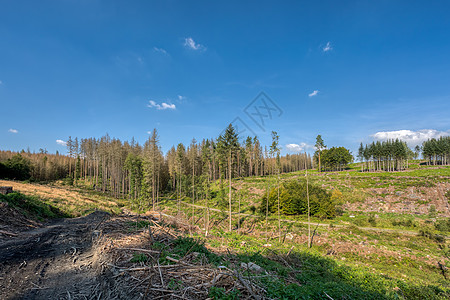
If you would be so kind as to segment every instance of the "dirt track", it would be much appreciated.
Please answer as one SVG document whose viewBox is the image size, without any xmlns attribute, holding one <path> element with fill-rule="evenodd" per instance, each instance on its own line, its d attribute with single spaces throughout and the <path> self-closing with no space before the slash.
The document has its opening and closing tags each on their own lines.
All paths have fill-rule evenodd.
<svg viewBox="0 0 450 300">
<path fill-rule="evenodd" d="M 0 299 L 108 299 L 113 297 L 108 292 L 110 285 L 114 284 L 107 268 L 103 267 L 95 247 L 97 236 L 97 227 L 110 216 L 104 212 L 96 212 L 85 217 L 59 220 L 52 223 L 45 227 L 19 233 L 16 237 L 0 242 Z M 134 298 L 130 295 L 129 299 Z"/>
</svg>

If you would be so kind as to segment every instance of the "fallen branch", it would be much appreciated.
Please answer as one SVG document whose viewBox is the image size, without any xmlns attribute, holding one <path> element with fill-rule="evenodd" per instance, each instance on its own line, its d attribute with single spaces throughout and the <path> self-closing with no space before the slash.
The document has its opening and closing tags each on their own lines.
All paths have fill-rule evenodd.
<svg viewBox="0 0 450 300">
<path fill-rule="evenodd" d="M 118 250 L 126 250 L 137 251 L 151 253 L 158 254 L 161 252 L 159 251 L 146 249 L 136 248 L 118 248 Z"/>
<path fill-rule="evenodd" d="M 11 236 L 17 236 L 17 234 L 10 232 L 2 230 L 0 230 L 0 234 L 3 234 Z"/>
</svg>

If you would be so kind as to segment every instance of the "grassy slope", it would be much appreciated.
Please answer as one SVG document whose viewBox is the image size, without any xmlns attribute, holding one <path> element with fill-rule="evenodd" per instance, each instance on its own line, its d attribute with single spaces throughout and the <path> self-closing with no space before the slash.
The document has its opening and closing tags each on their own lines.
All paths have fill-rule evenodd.
<svg viewBox="0 0 450 300">
<path fill-rule="evenodd" d="M 307 224 L 282 221 L 283 234 L 281 243 L 277 236 L 278 224 L 274 215 L 270 217 L 268 231 L 263 216 L 240 216 L 241 226 L 248 234 L 241 234 L 236 230 L 230 233 L 225 230 L 227 222 L 225 212 L 211 211 L 212 220 L 224 219 L 221 223 L 215 222 L 209 236 L 205 241 L 208 248 L 217 253 L 224 253 L 222 257 L 238 261 L 252 261 L 263 267 L 270 275 L 253 279 L 266 289 L 268 297 L 280 299 L 328 299 L 327 294 L 335 299 L 403 299 L 448 299 L 450 287 L 438 266 L 438 262 L 447 263 L 448 241 L 435 238 L 439 233 L 433 225 L 436 219 L 426 215 L 409 215 L 387 212 L 379 212 L 376 219 L 363 212 L 349 211 L 334 220 L 313 220 L 331 225 L 317 227 L 312 250 L 306 247 L 307 235 Z M 436 184 L 449 183 L 450 168 L 424 169 L 417 166 L 410 172 L 382 173 L 361 173 L 356 166 L 349 171 L 320 174 L 314 171 L 310 172 L 312 182 L 342 191 L 342 199 L 361 204 L 367 196 L 371 196 L 370 190 L 394 186 L 396 191 L 404 191 L 417 185 L 432 189 Z M 119 212 L 121 207 L 131 204 L 116 200 L 92 191 L 58 186 L 45 186 L 5 182 L 0 181 L 0 185 L 11 185 L 29 195 L 33 195 L 73 216 L 87 213 L 98 207 L 114 212 Z M 257 206 L 266 186 L 275 184 L 275 179 L 263 178 L 241 178 L 234 180 L 235 195 L 241 196 L 241 212 L 252 214 L 252 206 Z M 161 202 L 161 208 L 173 215 L 177 210 L 176 201 L 169 197 Z M 212 288 L 211 297 L 233 299 L 234 294 Z M 304 177 L 304 172 L 282 174 L 282 181 Z M 199 227 L 203 226 L 202 216 L 206 210 L 197 207 L 194 211 Z M 189 220 L 192 208 L 183 204 L 179 215 Z M 226 210 L 217 197 L 209 202 L 209 206 Z M 396 229 L 392 231 L 362 230 L 362 226 Z M 305 221 L 305 216 L 287 217 L 283 219 Z M 233 211 L 238 211 L 238 202 L 235 198 Z M 204 200 L 198 200 L 196 205 L 205 205 Z M 193 236 L 201 238 L 201 230 Z M 229 249 L 233 255 L 226 255 Z M 407 234 L 401 230 L 408 230 Z"/>
<path fill-rule="evenodd" d="M 344 281 L 353 278 L 350 282 L 360 287 L 366 292 L 372 288 L 377 291 L 376 295 L 386 297 L 431 298 L 439 294 L 439 288 L 448 291 L 449 286 L 437 263 L 448 263 L 448 241 L 438 237 L 449 234 L 446 227 L 442 233 L 436 230 L 435 222 L 446 221 L 448 217 L 436 217 L 427 213 L 415 215 L 393 212 L 368 213 L 363 211 L 346 211 L 343 215 L 331 220 L 318 220 L 313 218 L 314 222 L 329 223 L 330 227 L 322 226 L 317 227 L 313 249 L 307 249 L 307 224 L 282 222 L 283 234 L 293 235 L 292 240 L 286 239 L 281 243 L 278 242 L 276 216 L 271 216 L 269 223 L 269 230 L 265 230 L 264 216 L 256 217 L 241 216 L 243 228 L 253 228 L 252 234 L 242 235 L 226 233 L 226 219 L 213 229 L 208 243 L 215 249 L 232 249 L 244 257 L 253 257 L 256 253 L 271 254 L 273 249 L 278 253 L 287 253 L 290 249 L 308 261 L 317 259 L 318 268 L 312 268 L 312 273 L 317 272 L 321 274 L 306 278 L 301 292 L 313 293 L 314 287 L 320 286 L 326 288 L 320 282 L 331 280 L 330 285 L 336 284 L 333 297 L 344 297 L 355 292 L 353 296 L 357 297 L 358 291 L 346 292 Z M 435 189 L 437 185 L 450 183 L 450 168 L 428 168 L 413 164 L 410 171 L 387 173 L 389 172 L 361 173 L 357 165 L 351 170 L 342 172 L 322 173 L 310 170 L 310 180 L 331 190 L 336 189 L 342 193 L 342 199 L 351 203 L 364 203 L 366 198 L 373 196 L 372 189 L 389 189 L 385 195 L 376 195 L 380 197 L 395 197 L 395 193 L 409 193 L 411 187 L 415 191 Z M 252 177 L 234 180 L 235 197 L 233 211 L 239 211 L 237 197 L 241 197 L 240 212 L 252 214 L 252 206 L 258 206 L 262 194 L 268 185 L 273 186 L 277 181 L 273 178 Z M 221 201 L 218 197 L 209 202 L 210 207 L 221 208 L 223 212 L 211 212 L 215 218 L 226 218 L 226 205 L 221 205 Z M 282 174 L 282 181 L 303 178 L 304 172 Z M 176 202 L 168 200 L 163 203 L 164 208 L 173 213 L 177 211 Z M 283 219 L 305 221 L 307 216 L 283 216 Z M 192 209 L 185 204 L 181 213 L 189 219 Z M 331 273 L 320 268 L 324 264 L 333 269 Z M 197 218 L 204 213 L 204 209 L 195 209 Z M 417 206 L 425 206 L 430 203 L 422 203 L 417 199 Z M 270 250 L 265 250 L 264 243 L 271 244 Z M 194 202 L 198 205 L 205 205 L 204 200 Z M 372 227 L 373 230 L 362 230 L 362 227 Z M 217 183 L 215 190 L 220 190 Z M 268 231 L 268 242 L 265 237 Z"/>
</svg>

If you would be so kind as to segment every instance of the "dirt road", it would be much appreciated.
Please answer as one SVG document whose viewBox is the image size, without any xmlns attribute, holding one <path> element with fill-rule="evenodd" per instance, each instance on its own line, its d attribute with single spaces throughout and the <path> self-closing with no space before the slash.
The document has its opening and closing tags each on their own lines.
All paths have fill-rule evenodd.
<svg viewBox="0 0 450 300">
<path fill-rule="evenodd" d="M 107 273 L 107 269 L 102 268 L 100 258 L 95 251 L 96 229 L 102 222 L 110 217 L 107 213 L 98 211 L 85 217 L 59 220 L 49 224 L 45 227 L 19 233 L 18 235 L 0 243 L 0 299 L 93 299 L 110 298 L 108 294 L 108 287 L 113 283 Z"/>
</svg>

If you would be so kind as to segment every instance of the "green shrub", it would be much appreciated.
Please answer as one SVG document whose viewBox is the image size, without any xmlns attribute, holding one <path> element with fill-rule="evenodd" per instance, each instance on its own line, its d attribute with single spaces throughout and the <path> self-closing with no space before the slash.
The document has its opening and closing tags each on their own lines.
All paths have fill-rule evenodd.
<svg viewBox="0 0 450 300">
<path fill-rule="evenodd" d="M 418 225 L 413 221 L 415 220 L 410 219 L 404 220 L 392 219 L 391 222 L 393 226 L 405 227 L 412 228 L 416 227 Z"/>
<path fill-rule="evenodd" d="M 441 219 L 437 220 L 435 224 L 434 225 L 436 230 L 440 231 L 441 232 L 449 232 L 450 230 L 450 218 L 445 218 L 447 219 Z"/>
<path fill-rule="evenodd" d="M 283 214 L 290 215 L 306 214 L 308 210 L 307 197 L 307 190 L 306 181 L 299 181 L 293 180 L 282 184 L 279 189 L 280 199 L 280 209 Z M 330 218 L 336 216 L 336 204 L 332 199 L 331 194 L 321 187 L 312 184 L 308 184 L 309 197 L 310 203 L 310 209 L 311 215 Z M 277 212 L 278 206 L 278 188 L 274 187 L 269 192 L 268 198 L 266 193 L 261 200 L 260 211 L 263 215 L 266 213 L 267 201 L 268 200 L 268 209 L 271 214 Z"/>
<path fill-rule="evenodd" d="M 435 205 L 431 205 L 429 209 L 429 217 L 432 218 L 436 217 L 437 213 Z"/>
</svg>

